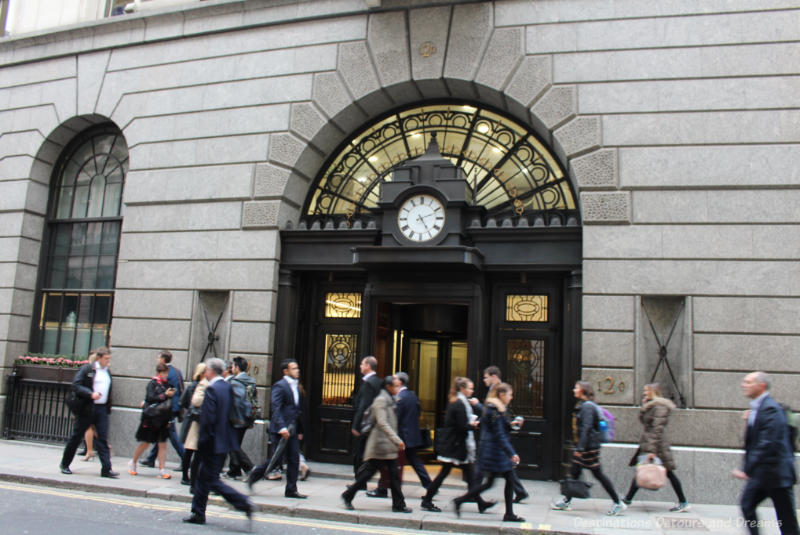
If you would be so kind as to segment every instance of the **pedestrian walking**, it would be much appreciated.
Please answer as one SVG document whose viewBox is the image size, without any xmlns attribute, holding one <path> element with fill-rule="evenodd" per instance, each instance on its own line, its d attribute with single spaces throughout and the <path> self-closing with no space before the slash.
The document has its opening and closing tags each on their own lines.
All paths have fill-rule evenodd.
<svg viewBox="0 0 800 535">
<path fill-rule="evenodd" d="M 733 470 L 733 476 L 746 482 L 741 496 L 740 504 L 746 526 L 751 535 L 757 535 L 759 531 L 759 523 L 756 512 L 757 506 L 768 497 L 772 500 L 780 526 L 782 535 L 797 535 L 798 529 L 793 491 L 796 478 L 793 449 L 790 438 L 789 429 L 784 411 L 774 398 L 769 394 L 770 380 L 766 373 L 758 371 L 746 375 L 741 384 L 742 391 L 750 400 L 750 410 L 746 413 L 747 424 L 745 438 L 745 453 L 743 469 Z"/>
<path fill-rule="evenodd" d="M 271 440 L 276 443 L 280 440 L 286 441 L 285 448 L 282 454 L 287 461 L 287 478 L 284 495 L 288 498 L 304 499 L 308 496 L 298 492 L 297 485 L 300 461 L 299 441 L 303 439 L 303 406 L 302 391 L 299 384 L 300 370 L 297 361 L 293 359 L 284 359 L 281 364 L 283 378 L 274 384 L 271 392 L 270 403 L 272 414 L 269 429 Z M 264 463 L 255 467 L 248 477 L 247 482 L 251 490 L 255 482 L 263 478 L 272 460 L 268 458 Z"/>
<path fill-rule="evenodd" d="M 441 462 L 441 468 L 438 474 L 428 487 L 421 504 L 422 509 L 433 512 L 441 512 L 440 508 L 433 503 L 433 499 L 444 481 L 454 467 L 458 467 L 463 471 L 465 480 L 469 482 L 475 481 L 475 465 L 477 454 L 477 444 L 474 431 L 479 426 L 478 415 L 473 412 L 472 403 L 478 401 L 472 398 L 474 390 L 474 383 L 466 377 L 456 377 L 451 386 L 448 399 L 449 403 L 446 410 L 443 427 L 436 431 L 443 436 L 437 436 L 437 443 L 439 447 L 437 453 L 437 460 Z M 481 514 L 497 502 L 484 500 L 479 494 L 476 498 Z"/>
<path fill-rule="evenodd" d="M 170 479 L 171 475 L 166 469 L 165 465 L 166 455 L 166 443 L 169 432 L 168 425 L 172 415 L 171 406 L 165 412 L 154 415 L 147 415 L 148 406 L 157 405 L 173 398 L 177 395 L 176 389 L 168 384 L 168 366 L 163 362 L 159 362 L 156 366 L 156 374 L 147 385 L 144 407 L 136 434 L 136 438 L 139 443 L 135 449 L 132 458 L 128 463 L 129 474 L 134 476 L 138 475 L 136 468 L 139 457 L 151 444 L 156 444 L 158 452 L 157 456 L 159 467 L 159 479 Z"/>
<path fill-rule="evenodd" d="M 607 511 L 607 515 L 614 516 L 619 514 L 626 509 L 627 505 L 620 500 L 613 486 L 601 469 L 600 460 L 601 435 L 598 427 L 599 421 L 599 408 L 594 402 L 594 389 L 589 381 L 579 381 L 574 385 L 573 394 L 577 401 L 572 418 L 573 439 L 576 446 L 573 454 L 571 472 L 572 479 L 578 479 L 584 468 L 590 470 L 592 474 L 601 484 L 613 501 L 612 507 Z M 551 506 L 555 510 L 568 510 L 571 505 L 571 497 L 566 496 Z"/>
<path fill-rule="evenodd" d="M 487 398 L 483 415 L 480 420 L 481 434 L 480 443 L 478 449 L 478 465 L 480 470 L 485 476 L 485 480 L 482 484 L 471 487 L 467 493 L 453 500 L 456 515 L 460 517 L 460 508 L 463 503 L 474 500 L 478 501 L 481 493 L 490 488 L 498 476 L 502 477 L 505 481 L 504 495 L 505 501 L 505 513 L 502 521 L 517 522 L 524 522 L 523 518 L 514 514 L 513 510 L 514 496 L 513 469 L 520 461 L 509 440 L 510 424 L 504 414 L 513 398 L 513 391 L 510 385 L 503 383 L 495 384 L 492 390 L 492 397 Z"/>
<path fill-rule="evenodd" d="M 374 356 L 368 356 L 363 358 L 360 364 L 360 371 L 362 375 L 362 380 L 353 397 L 353 403 L 354 411 L 351 432 L 354 437 L 353 446 L 353 461 L 354 475 L 357 476 L 364 459 L 363 455 L 368 438 L 369 433 L 362 433 L 362 420 L 365 410 L 371 406 L 374 400 L 382 390 L 382 379 L 377 375 L 378 361 Z M 378 488 L 368 491 L 366 496 L 373 497 L 388 497 L 387 489 L 389 485 L 389 475 L 385 467 L 380 466 L 381 476 Z M 364 488 L 359 490 L 366 490 L 366 482 L 364 482 Z"/>
<path fill-rule="evenodd" d="M 68 441 L 63 453 L 59 469 L 64 474 L 72 474 L 69 467 L 75 455 L 77 448 L 90 426 L 94 425 L 97 432 L 95 443 L 101 464 L 101 477 L 118 478 L 119 474 L 112 470 L 109 447 L 107 441 L 109 422 L 108 416 L 111 410 L 112 377 L 109 369 L 111 358 L 111 351 L 106 347 L 96 348 L 97 358 L 94 363 L 88 363 L 82 366 L 74 377 L 71 388 L 83 405 L 76 410 L 76 419 L 73 433 Z"/>
<path fill-rule="evenodd" d="M 192 377 L 193 381 L 181 397 L 188 398 L 188 403 L 183 399 L 181 403 L 186 407 L 184 422 L 188 427 L 184 439 L 184 448 L 185 452 L 182 464 L 182 477 L 181 484 L 190 486 L 193 490 L 197 475 L 197 471 L 200 460 L 197 454 L 198 444 L 200 412 L 208 382 L 205 377 L 206 363 L 197 363 Z"/>
<path fill-rule="evenodd" d="M 399 455 L 398 462 L 400 478 L 402 482 L 402 472 L 405 462 L 411 465 L 417 475 L 422 486 L 427 489 L 431 483 L 431 479 L 423 463 L 418 456 L 418 451 L 423 444 L 421 435 L 420 422 L 421 409 L 419 400 L 415 392 L 408 388 L 409 376 L 404 372 L 400 372 L 394 375 L 401 381 L 401 386 L 396 397 L 396 411 L 398 423 L 398 434 L 404 443 L 406 448 Z"/>
<path fill-rule="evenodd" d="M 488 390 L 486 398 L 495 397 L 492 390 L 503 381 L 500 367 L 492 365 L 485 368 L 483 372 L 483 381 Z M 520 478 L 515 469 L 512 473 L 514 495 L 515 493 L 514 503 L 519 503 L 523 500 L 529 497 L 529 494 L 523 485 Z M 508 407 L 504 414 L 509 424 L 515 419 L 511 409 Z M 477 414 L 481 415 L 483 411 L 483 405 L 479 403 L 474 406 Z M 511 428 L 518 430 L 521 424 L 514 423 Z M 476 476 L 480 477 L 480 473 L 476 473 Z M 479 483 L 479 480 L 474 483 Z"/>
<path fill-rule="evenodd" d="M 76 454 L 79 456 L 83 456 L 83 461 L 87 462 L 92 460 L 96 457 L 96 453 L 94 452 L 93 443 L 96 436 L 96 430 L 92 424 L 86 431 L 84 435 L 84 442 L 85 448 Z M 88 356 L 88 363 L 92 364 L 96 361 L 97 355 L 96 350 L 91 350 Z"/>
<path fill-rule="evenodd" d="M 228 417 L 232 397 L 231 386 L 221 378 L 226 365 L 221 359 L 213 358 L 207 362 L 206 377 L 209 382 L 201 408 L 200 421 L 200 431 L 198 439 L 198 453 L 200 457 L 197 480 L 195 484 L 190 516 L 183 519 L 184 523 L 205 524 L 206 520 L 205 516 L 209 492 L 213 491 L 221 496 L 238 510 L 245 512 L 250 522 L 252 518 L 253 506 L 246 496 L 233 489 L 220 480 L 219 475 L 226 455 L 238 447 L 236 435 Z"/>
<path fill-rule="evenodd" d="M 408 513 L 413 511 L 406 506 L 400 482 L 396 460 L 399 451 L 405 450 L 405 445 L 397 433 L 397 420 L 394 397 L 400 389 L 401 381 L 393 376 L 387 376 L 383 382 L 383 388 L 371 405 L 370 417 L 373 427 L 367 440 L 363 456 L 364 462 L 358 471 L 355 482 L 347 488 L 341 496 L 346 509 L 353 510 L 352 500 L 359 489 L 366 487 L 366 483 L 378 470 L 380 466 L 385 467 L 389 474 L 393 512 Z"/>
<path fill-rule="evenodd" d="M 177 434 L 175 421 L 178 417 L 180 409 L 180 398 L 184 389 L 184 383 L 183 376 L 180 370 L 172 365 L 173 354 L 169 351 L 163 350 L 157 354 L 157 363 L 164 363 L 168 368 L 167 382 L 171 388 L 175 389 L 176 394 L 171 398 L 173 402 L 172 410 L 168 424 L 168 437 L 171 444 L 181 461 L 185 453 L 183 445 Z M 158 454 L 158 445 L 154 445 L 146 459 L 140 463 L 144 466 L 154 467 L 157 454 Z"/>
<path fill-rule="evenodd" d="M 639 419 L 643 427 L 638 449 L 630 461 L 629 466 L 636 466 L 641 461 L 640 456 L 646 456 L 648 461 L 658 458 L 666 470 L 667 476 L 678 498 L 678 504 L 669 509 L 670 512 L 685 512 L 689 510 L 690 506 L 684 494 L 681 483 L 674 472 L 676 467 L 669 443 L 665 436 L 665 431 L 670 413 L 675 407 L 673 402 L 663 397 L 659 383 L 651 383 L 644 386 L 643 396 Z M 626 505 L 630 505 L 639 488 L 634 477 L 627 494 L 623 501 Z"/>
<path fill-rule="evenodd" d="M 236 451 L 231 452 L 229 459 L 229 468 L 226 477 L 233 479 L 237 479 L 241 477 L 243 471 L 248 474 L 253 468 L 254 464 L 241 446 L 247 429 L 252 425 L 252 421 L 247 421 L 243 427 L 236 427 L 235 430 L 239 446 Z M 232 362 L 232 376 L 229 381 L 236 395 L 235 397 L 241 399 L 247 399 L 247 392 L 250 388 L 255 389 L 256 383 L 254 379 L 246 373 L 250 364 L 242 357 L 235 357 Z M 249 418 L 250 415 L 245 415 Z"/>
</svg>

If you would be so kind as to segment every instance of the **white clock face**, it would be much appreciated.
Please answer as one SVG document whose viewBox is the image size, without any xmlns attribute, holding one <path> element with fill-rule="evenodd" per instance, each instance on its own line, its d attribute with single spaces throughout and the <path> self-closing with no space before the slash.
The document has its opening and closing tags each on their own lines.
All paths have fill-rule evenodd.
<svg viewBox="0 0 800 535">
<path fill-rule="evenodd" d="M 419 194 L 411 197 L 404 202 L 400 208 L 398 215 L 398 226 L 402 234 L 411 241 L 420 242 L 429 241 L 438 235 L 444 227 L 445 217 L 445 211 L 441 202 L 434 196 L 427 194 Z"/>
</svg>

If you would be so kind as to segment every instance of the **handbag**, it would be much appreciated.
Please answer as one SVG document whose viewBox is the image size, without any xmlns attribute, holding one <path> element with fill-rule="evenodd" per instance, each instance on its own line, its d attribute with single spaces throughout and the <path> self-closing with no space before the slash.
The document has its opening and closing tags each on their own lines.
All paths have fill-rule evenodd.
<svg viewBox="0 0 800 535">
<path fill-rule="evenodd" d="M 144 407 L 143 412 L 143 417 L 151 421 L 156 420 L 169 420 L 172 409 L 172 400 L 169 398 L 165 400 L 157 403 L 152 403 Z"/>
<path fill-rule="evenodd" d="M 83 413 L 87 405 L 85 400 L 77 396 L 77 394 L 74 389 L 70 389 L 66 396 L 65 403 L 69 409 L 73 414 L 77 416 Z"/>
<path fill-rule="evenodd" d="M 666 483 L 666 470 L 662 464 L 660 459 L 657 457 L 649 461 L 637 464 L 636 469 L 636 484 L 641 488 L 652 490 L 657 490 L 663 487 Z"/>
<path fill-rule="evenodd" d="M 561 490 L 561 494 L 567 498 L 576 498 L 585 499 L 590 497 L 590 490 L 592 483 L 581 480 L 571 479 L 565 479 L 560 481 Z"/>
<path fill-rule="evenodd" d="M 420 436 L 421 444 L 419 447 L 423 449 L 428 449 L 432 447 L 431 430 L 428 428 L 421 428 L 420 431 Z"/>
</svg>

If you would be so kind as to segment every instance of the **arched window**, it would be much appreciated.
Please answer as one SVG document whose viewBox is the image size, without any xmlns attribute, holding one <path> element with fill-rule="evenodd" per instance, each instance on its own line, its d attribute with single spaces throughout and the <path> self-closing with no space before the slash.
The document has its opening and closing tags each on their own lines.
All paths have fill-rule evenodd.
<svg viewBox="0 0 800 535">
<path fill-rule="evenodd" d="M 436 134 L 441 154 L 462 168 L 472 191 L 472 204 L 486 208 L 490 216 L 555 211 L 576 211 L 575 197 L 566 174 L 547 148 L 532 131 L 511 118 L 478 105 L 458 103 L 439 103 L 413 106 L 390 114 L 368 126 L 354 136 L 335 153 L 317 180 L 317 184 L 305 207 L 305 214 L 325 216 L 366 214 L 377 208 L 381 184 L 391 180 L 391 171 L 397 166 L 424 153 L 430 142 L 431 134 Z"/>
<path fill-rule="evenodd" d="M 31 343 L 33 350 L 48 353 L 71 354 L 87 354 L 90 348 L 107 344 L 112 315 L 118 250 L 122 219 L 122 191 L 128 167 L 128 149 L 121 132 L 113 126 L 105 125 L 87 130 L 67 146 L 55 168 L 48 211 L 43 260 L 44 270 L 39 274 L 38 312 Z"/>
</svg>

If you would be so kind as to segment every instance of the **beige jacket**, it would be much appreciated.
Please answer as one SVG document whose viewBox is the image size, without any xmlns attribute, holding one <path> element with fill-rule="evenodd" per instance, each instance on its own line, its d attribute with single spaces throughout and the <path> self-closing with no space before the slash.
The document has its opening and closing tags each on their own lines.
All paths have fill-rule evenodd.
<svg viewBox="0 0 800 535">
<path fill-rule="evenodd" d="M 375 399 L 371 406 L 371 418 L 373 422 L 373 427 L 369 434 L 363 456 L 364 460 L 377 459 L 383 460 L 396 459 L 398 455 L 399 445 L 403 442 L 397 433 L 397 418 L 395 410 L 395 401 L 384 388 Z"/>
<path fill-rule="evenodd" d="M 200 427 L 199 422 L 195 421 L 191 423 L 184 445 L 185 449 L 198 450 L 198 440 Z M 201 407 L 203 403 L 206 389 L 209 383 L 207 379 L 203 378 L 197 385 L 191 399 L 191 403 L 193 407 Z"/>
</svg>

